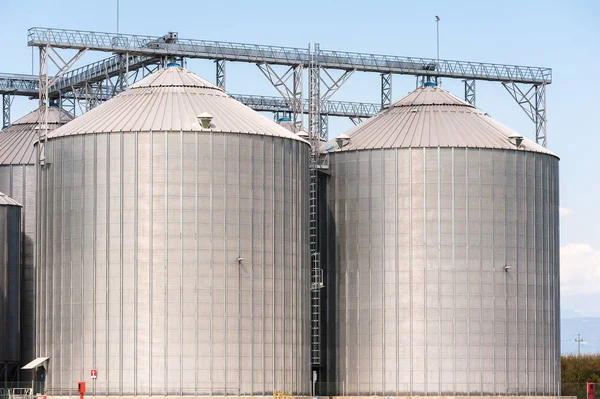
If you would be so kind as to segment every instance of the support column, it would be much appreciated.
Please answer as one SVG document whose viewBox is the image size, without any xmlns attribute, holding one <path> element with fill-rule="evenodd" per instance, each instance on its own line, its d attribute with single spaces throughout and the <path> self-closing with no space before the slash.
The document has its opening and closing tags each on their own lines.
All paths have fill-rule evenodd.
<svg viewBox="0 0 600 399">
<path fill-rule="evenodd" d="M 463 80 L 464 84 L 464 99 L 470 104 L 474 106 L 476 105 L 475 86 L 475 80 Z"/>
<path fill-rule="evenodd" d="M 547 122 L 546 111 L 546 83 L 531 85 L 527 91 L 522 90 L 520 86 L 514 82 L 502 82 L 503 85 L 535 125 L 536 142 L 544 147 L 547 147 L 547 133 L 546 126 Z"/>
<path fill-rule="evenodd" d="M 215 61 L 216 69 L 216 85 L 220 88 L 224 90 L 226 89 L 226 61 L 224 60 L 217 60 Z"/>
<path fill-rule="evenodd" d="M 12 100 L 10 94 L 3 94 L 2 97 L 2 108 L 3 112 L 2 113 L 3 117 L 2 124 L 2 130 L 10 125 L 10 114 L 11 104 Z"/>
<path fill-rule="evenodd" d="M 391 106 L 392 98 L 392 73 L 385 73 L 381 75 L 381 109 L 385 109 Z"/>
<path fill-rule="evenodd" d="M 303 67 L 301 64 L 294 67 L 292 102 L 292 119 L 294 126 L 295 132 L 302 130 L 304 105 L 303 98 Z"/>
<path fill-rule="evenodd" d="M 546 111 L 546 84 L 535 85 L 535 98 L 536 116 L 535 120 L 536 130 L 536 142 L 544 147 L 547 147 L 546 126 L 547 122 Z"/>
</svg>

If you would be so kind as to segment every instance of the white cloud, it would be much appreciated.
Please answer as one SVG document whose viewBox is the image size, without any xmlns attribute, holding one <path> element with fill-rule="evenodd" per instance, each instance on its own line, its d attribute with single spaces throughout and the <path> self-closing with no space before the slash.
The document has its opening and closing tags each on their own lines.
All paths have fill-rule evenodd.
<svg viewBox="0 0 600 399">
<path fill-rule="evenodd" d="M 589 294 L 598 294 L 600 299 L 600 250 L 594 249 L 590 245 L 582 243 L 571 243 L 561 247 L 561 295 L 566 296 L 575 296 Z"/>
<path fill-rule="evenodd" d="M 559 213 L 560 217 L 567 217 L 571 216 L 575 213 L 573 209 L 560 207 L 559 209 Z"/>
</svg>

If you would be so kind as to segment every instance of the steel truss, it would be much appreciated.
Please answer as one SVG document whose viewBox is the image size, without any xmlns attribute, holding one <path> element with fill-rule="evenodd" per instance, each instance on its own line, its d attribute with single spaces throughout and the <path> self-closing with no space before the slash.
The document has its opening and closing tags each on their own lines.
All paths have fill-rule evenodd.
<svg viewBox="0 0 600 399">
<path fill-rule="evenodd" d="M 278 73 L 270 64 L 257 64 L 257 66 L 267 79 L 280 94 L 291 109 L 291 118 L 293 122 L 295 132 L 302 130 L 303 122 L 303 111 L 304 107 L 303 96 L 303 65 L 297 65 L 290 67 L 282 74 Z"/>
<path fill-rule="evenodd" d="M 547 147 L 547 138 L 546 125 L 547 121 L 546 110 L 546 84 L 532 85 L 528 87 L 525 91 L 515 82 L 503 82 L 503 85 L 535 125 L 536 135 L 536 142 L 544 147 Z"/>
<path fill-rule="evenodd" d="M 385 109 L 391 106 L 392 100 L 392 74 L 381 74 L 381 109 Z"/>
<path fill-rule="evenodd" d="M 224 90 L 226 89 L 226 61 L 224 60 L 215 60 L 216 70 L 216 85 L 220 88 Z"/>
<path fill-rule="evenodd" d="M 363 119 L 360 117 L 350 117 L 350 119 L 355 126 L 363 122 Z"/>
<path fill-rule="evenodd" d="M 464 97 L 465 101 L 474 106 L 476 105 L 475 82 L 477 81 L 473 80 L 463 80 L 464 84 Z"/>
<path fill-rule="evenodd" d="M 313 56 L 312 52 L 305 48 L 284 47 L 176 38 L 175 40 L 165 40 L 166 35 L 161 37 L 59 29 L 36 28 L 28 30 L 28 42 L 30 46 L 43 46 L 48 44 L 57 48 L 85 49 L 115 53 L 126 53 L 156 57 L 169 56 L 207 59 L 294 66 L 300 64 L 307 68 L 313 58 L 317 61 L 321 68 L 425 76 L 498 81 L 514 81 L 518 83 L 538 84 L 551 82 L 552 72 L 550 68 L 545 68 L 487 63 L 436 59 L 417 57 L 408 57 L 339 51 L 321 50 Z"/>
<path fill-rule="evenodd" d="M 326 88 L 323 96 L 324 100 L 328 99 L 353 71 L 378 72 L 382 74 L 382 107 L 391 102 L 391 81 L 387 82 L 392 74 L 402 74 L 420 77 L 417 81 L 417 86 L 426 81 L 439 81 L 441 77 L 458 78 L 473 82 L 477 80 L 508 82 L 538 86 L 552 83 L 552 71 L 548 68 L 422 58 L 333 51 L 327 50 L 298 48 L 197 40 L 180 39 L 173 33 L 158 37 L 57 29 L 31 28 L 28 33 L 28 43 L 32 46 L 104 51 L 160 60 L 163 64 L 169 60 L 188 58 L 196 58 L 217 60 L 217 84 L 224 86 L 225 80 L 225 61 L 248 62 L 269 66 L 271 74 L 274 70 L 271 65 L 282 65 L 295 69 L 296 84 L 283 84 L 292 87 L 284 91 L 294 94 L 282 96 L 288 101 L 292 98 L 294 124 L 297 130 L 302 125 L 301 108 L 301 76 L 300 67 L 305 68 L 313 61 L 317 63 L 321 77 L 329 77 L 333 82 L 332 86 L 323 81 Z M 545 137 L 545 122 L 545 104 L 538 100 L 537 108 L 536 137 Z M 344 71 L 339 81 L 332 78 L 329 70 L 336 69 Z M 272 80 L 277 86 L 281 86 L 280 80 L 272 76 Z M 475 101 L 470 91 L 467 101 Z M 265 66 L 261 70 L 266 71 Z"/>
<path fill-rule="evenodd" d="M 10 113 L 12 101 L 15 98 L 9 94 L 2 94 L 2 116 L 3 114 L 2 123 L 2 129 L 3 129 L 9 126 L 11 121 L 11 117 Z"/>
<path fill-rule="evenodd" d="M 366 103 L 339 101 L 330 100 L 322 102 L 321 107 L 321 115 L 325 115 L 338 117 L 359 118 L 368 118 L 377 114 L 380 110 L 380 105 L 375 103 Z M 235 94 L 229 94 L 235 99 L 257 111 L 261 111 L 286 114 L 291 117 L 292 109 L 285 99 L 275 96 L 263 96 Z M 301 112 L 305 115 L 309 113 L 308 99 L 303 99 Z"/>
<path fill-rule="evenodd" d="M 51 86 L 57 82 L 62 76 L 86 51 L 86 49 L 81 49 L 72 57 L 66 61 L 55 49 L 48 44 L 44 46 L 39 47 L 39 98 L 40 126 L 38 130 L 39 152 L 39 158 L 41 166 L 45 166 L 45 147 L 48 131 L 48 120 L 50 100 L 49 94 Z M 49 65 L 51 62 L 59 71 L 52 77 L 49 76 Z"/>
</svg>

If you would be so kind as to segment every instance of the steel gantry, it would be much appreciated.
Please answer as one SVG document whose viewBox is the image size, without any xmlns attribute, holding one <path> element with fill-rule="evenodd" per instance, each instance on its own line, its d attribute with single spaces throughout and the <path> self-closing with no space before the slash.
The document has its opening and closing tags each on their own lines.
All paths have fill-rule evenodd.
<svg viewBox="0 0 600 399">
<path fill-rule="evenodd" d="M 39 92 L 39 77 L 32 75 L 12 74 L 0 73 L 0 93 L 2 96 L 2 130 L 10 125 L 11 115 L 11 107 L 14 96 L 23 95 L 33 97 L 37 97 Z"/>
<path fill-rule="evenodd" d="M 53 85 L 49 94 L 51 101 L 55 101 L 72 114 L 72 103 L 76 98 L 79 103 L 86 101 L 95 101 L 102 102 L 108 100 L 115 94 L 114 83 L 103 83 L 101 92 L 95 93 L 99 98 L 91 99 L 92 95 L 87 95 L 84 91 L 85 84 L 77 82 L 75 86 L 71 86 L 72 91 L 65 90 L 59 93 Z M 380 105 L 376 103 L 366 103 L 330 100 L 322 103 L 321 114 L 326 116 L 354 118 L 368 118 L 377 114 L 380 110 Z M 38 97 L 38 75 L 26 75 L 0 74 L 0 91 L 3 95 L 33 97 Z M 229 94 L 235 99 L 257 111 L 261 111 L 291 115 L 292 109 L 284 97 L 236 94 Z M 136 71 L 130 71 L 129 83 L 135 82 L 153 70 L 152 65 Z M 308 99 L 303 99 L 301 109 L 298 113 L 308 114 Z"/>
<path fill-rule="evenodd" d="M 319 72 L 325 70 L 324 76 L 331 76 L 328 70 L 340 70 L 344 72 L 343 79 L 337 81 L 336 90 L 353 71 L 382 73 L 381 93 L 383 106 L 387 105 L 387 97 L 391 97 L 391 81 L 384 80 L 394 74 L 409 75 L 421 77 L 425 80 L 435 80 L 442 77 L 473 81 L 480 80 L 503 82 L 507 87 L 516 85 L 535 86 L 536 99 L 514 92 L 513 96 L 521 106 L 534 107 L 535 111 L 536 138 L 543 143 L 546 129 L 545 86 L 552 82 L 552 70 L 548 68 L 425 58 L 348 52 L 306 48 L 258 45 L 237 43 L 187 39 L 179 38 L 173 31 L 162 37 L 59 29 L 31 28 L 28 33 L 29 46 L 82 50 L 91 50 L 164 59 L 169 57 L 209 59 L 217 61 L 219 84 L 225 84 L 225 61 L 246 62 L 261 65 L 263 72 L 269 66 L 272 77 L 281 77 L 272 79 L 284 93 L 293 93 L 282 96 L 295 105 L 294 126 L 302 123 L 298 115 L 302 96 L 298 78 L 295 84 L 291 84 L 279 74 L 273 74 L 275 64 L 294 68 L 297 79 L 300 67 L 308 68 L 312 59 L 318 66 Z M 323 96 L 332 95 L 335 91 L 324 90 Z M 474 100 L 474 91 L 470 91 L 467 100 Z"/>
</svg>

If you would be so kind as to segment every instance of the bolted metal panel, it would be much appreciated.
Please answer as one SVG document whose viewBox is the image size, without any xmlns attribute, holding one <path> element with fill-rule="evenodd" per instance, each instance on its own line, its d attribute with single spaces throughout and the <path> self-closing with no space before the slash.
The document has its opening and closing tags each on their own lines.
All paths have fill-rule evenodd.
<svg viewBox="0 0 600 399">
<path fill-rule="evenodd" d="M 78 135 L 49 139 L 46 150 L 49 165 L 37 169 L 39 213 L 37 236 L 40 243 L 38 261 L 38 351 L 53 358 L 46 385 L 49 395 L 76 395 L 73 382 L 87 378 L 90 369 L 96 369 L 99 377 L 87 387 L 92 395 L 131 396 L 181 395 L 194 396 L 245 395 L 270 396 L 275 388 L 305 396 L 310 390 L 308 312 L 309 267 L 308 262 L 308 147 L 303 141 L 249 134 L 202 132 L 125 132 Z"/>
<path fill-rule="evenodd" d="M 20 362 L 20 314 L 21 294 L 20 290 L 21 270 L 21 206 L 13 200 L 0 193 L 0 312 L 0 337 L 0 367 L 4 367 L 8 364 Z"/>
<path fill-rule="evenodd" d="M 334 270 L 339 279 L 328 290 L 337 294 L 328 296 L 327 326 L 335 323 L 334 336 L 328 336 L 326 362 L 327 394 L 404 396 L 409 395 L 559 395 L 560 360 L 559 301 L 558 158 L 547 154 L 496 149 L 434 148 L 399 148 L 329 153 L 331 175 L 327 186 L 329 251 L 326 267 Z"/>
</svg>

